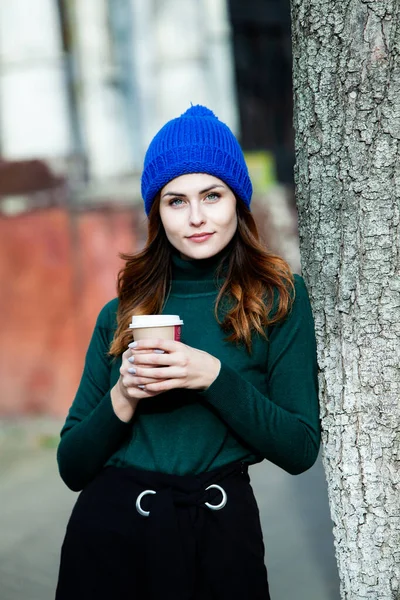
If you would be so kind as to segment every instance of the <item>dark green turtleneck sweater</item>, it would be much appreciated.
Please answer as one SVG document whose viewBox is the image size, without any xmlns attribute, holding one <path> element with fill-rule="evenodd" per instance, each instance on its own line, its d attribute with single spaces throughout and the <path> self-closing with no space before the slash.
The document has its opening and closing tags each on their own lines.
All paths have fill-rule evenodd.
<svg viewBox="0 0 400 600">
<path fill-rule="evenodd" d="M 301 277 L 295 276 L 295 299 L 292 311 L 283 323 L 267 328 L 268 341 L 257 334 L 253 336 L 253 349 L 250 356 L 244 347 L 224 341 L 226 336 L 214 318 L 214 304 L 218 293 L 214 275 L 219 257 L 197 261 L 185 261 L 174 255 L 172 287 L 163 312 L 167 314 L 178 314 L 184 320 L 181 342 L 216 356 L 221 362 L 221 369 L 217 378 L 206 391 L 176 389 L 140 402 L 132 421 L 127 424 L 119 420 L 112 408 L 110 390 L 118 380 L 121 359 L 113 360 L 107 354 L 116 326 L 117 299 L 111 300 L 101 311 L 89 346 L 81 382 L 62 431 L 58 454 L 58 463 L 62 478 L 71 489 L 80 490 L 106 465 L 127 466 L 180 475 L 200 473 L 239 460 L 254 463 L 266 458 L 292 474 L 298 474 L 311 467 L 317 456 L 320 439 L 317 387 L 317 366 L 313 320 L 306 288 Z"/>
</svg>

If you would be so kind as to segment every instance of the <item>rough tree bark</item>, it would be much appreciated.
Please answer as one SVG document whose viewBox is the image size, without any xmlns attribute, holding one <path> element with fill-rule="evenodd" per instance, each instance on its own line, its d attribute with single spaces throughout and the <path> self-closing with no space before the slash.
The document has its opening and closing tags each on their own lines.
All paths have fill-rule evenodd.
<svg viewBox="0 0 400 600">
<path fill-rule="evenodd" d="M 296 178 L 303 273 L 309 288 L 315 316 L 319 358 L 324 456 L 342 596 L 346 600 L 398 600 L 400 596 L 400 370 L 400 238 L 399 215 L 400 189 L 400 0 L 291 0 L 293 37 L 296 150 Z"/>
</svg>

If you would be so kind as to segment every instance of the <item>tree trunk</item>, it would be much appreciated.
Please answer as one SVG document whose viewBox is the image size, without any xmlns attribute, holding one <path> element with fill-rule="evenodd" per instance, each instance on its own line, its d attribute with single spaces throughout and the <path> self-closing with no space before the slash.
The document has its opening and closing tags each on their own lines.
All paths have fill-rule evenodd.
<svg viewBox="0 0 400 600">
<path fill-rule="evenodd" d="M 400 596 L 400 370 L 400 239 L 399 216 L 400 184 L 400 1 L 394 0 L 291 0 L 293 37 L 296 150 L 296 180 L 303 273 L 309 289 L 315 316 L 320 370 L 321 408 L 325 465 L 343 600 L 398 600 Z"/>
</svg>

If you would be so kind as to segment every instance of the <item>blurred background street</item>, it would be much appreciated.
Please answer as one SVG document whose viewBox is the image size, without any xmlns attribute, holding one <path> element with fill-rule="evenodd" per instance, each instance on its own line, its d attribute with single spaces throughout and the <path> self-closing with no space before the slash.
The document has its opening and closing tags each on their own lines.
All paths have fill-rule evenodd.
<svg viewBox="0 0 400 600">
<path fill-rule="evenodd" d="M 114 294 L 121 252 L 136 252 L 146 239 L 146 220 L 140 195 L 140 174 L 144 152 L 151 138 L 164 122 L 184 112 L 191 104 L 204 103 L 237 134 L 244 150 L 254 187 L 252 209 L 265 243 L 288 261 L 295 272 L 301 272 L 294 196 L 290 16 L 289 0 L 26 0 L 0 0 L 0 513 L 0 600 L 45 600 L 53 598 L 62 536 L 76 495 L 66 489 L 58 476 L 54 454 L 58 433 L 79 382 L 86 348 L 99 310 Z M 320 461 L 310 472 L 295 478 L 266 463 L 253 468 L 254 485 L 261 510 L 273 600 L 338 600 L 339 593 L 325 480 Z"/>
</svg>

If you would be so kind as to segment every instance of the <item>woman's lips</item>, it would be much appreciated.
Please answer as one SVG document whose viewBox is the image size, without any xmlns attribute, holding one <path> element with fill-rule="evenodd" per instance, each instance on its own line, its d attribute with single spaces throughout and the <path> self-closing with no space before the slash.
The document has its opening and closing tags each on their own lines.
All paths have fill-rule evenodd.
<svg viewBox="0 0 400 600">
<path fill-rule="evenodd" d="M 201 243 L 206 241 L 214 234 L 212 233 L 204 233 L 206 234 L 196 235 L 198 234 L 186 238 L 193 242 L 197 243 Z"/>
</svg>

